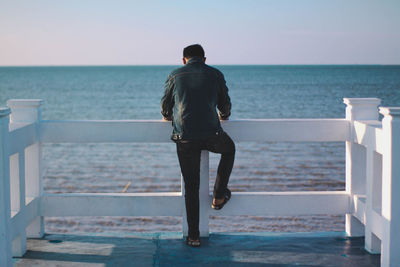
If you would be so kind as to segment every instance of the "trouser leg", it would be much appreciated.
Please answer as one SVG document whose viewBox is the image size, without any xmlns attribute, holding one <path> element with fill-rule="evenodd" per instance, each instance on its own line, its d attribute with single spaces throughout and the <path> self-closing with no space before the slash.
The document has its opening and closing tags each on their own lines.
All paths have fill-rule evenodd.
<svg viewBox="0 0 400 267">
<path fill-rule="evenodd" d="M 217 137 L 211 139 L 207 144 L 207 149 L 212 152 L 221 154 L 221 158 L 218 167 L 216 179 L 214 187 L 214 191 L 213 194 L 214 198 L 220 199 L 223 198 L 226 191 L 232 169 L 233 167 L 235 155 L 235 145 L 233 141 L 226 132 L 224 132 Z"/>
<path fill-rule="evenodd" d="M 213 194 L 214 198 L 220 199 L 223 198 L 226 191 L 230 176 L 233 166 L 235 154 L 234 152 L 232 153 L 222 153 L 217 172 L 216 181 L 215 180 L 214 190 Z"/>
<path fill-rule="evenodd" d="M 200 155 L 201 151 L 199 145 L 195 143 L 177 143 L 177 152 L 182 174 L 184 179 L 185 187 L 185 201 L 187 218 L 188 228 L 188 234 L 191 239 L 195 239 L 199 238 L 199 196 L 200 174 Z"/>
</svg>

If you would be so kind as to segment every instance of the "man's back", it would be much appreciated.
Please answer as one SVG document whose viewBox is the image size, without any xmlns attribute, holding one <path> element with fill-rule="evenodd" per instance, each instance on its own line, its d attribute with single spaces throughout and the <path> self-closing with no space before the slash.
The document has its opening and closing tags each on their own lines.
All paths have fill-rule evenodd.
<svg viewBox="0 0 400 267">
<path fill-rule="evenodd" d="M 228 91 L 222 73 L 218 70 L 205 64 L 201 58 L 194 57 L 189 60 L 186 65 L 173 71 L 169 76 L 165 86 L 165 94 L 162 100 L 162 115 L 167 118 L 173 114 L 173 123 L 174 127 L 173 132 L 172 139 L 176 140 L 185 139 L 202 139 L 210 137 L 221 131 L 221 127 L 216 109 L 218 107 L 221 117 L 228 117 L 230 114 L 231 103 L 228 95 Z"/>
</svg>

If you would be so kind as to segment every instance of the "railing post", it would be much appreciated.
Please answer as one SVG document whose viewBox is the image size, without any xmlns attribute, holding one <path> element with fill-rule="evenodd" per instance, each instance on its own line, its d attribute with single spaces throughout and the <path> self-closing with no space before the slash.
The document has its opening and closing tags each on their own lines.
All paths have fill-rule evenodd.
<svg viewBox="0 0 400 267">
<path fill-rule="evenodd" d="M 42 172 L 42 147 L 39 139 L 39 141 L 26 149 L 25 154 L 25 190 L 27 198 L 35 198 L 43 195 Z M 43 101 L 39 99 L 12 99 L 7 101 L 7 106 L 11 108 L 10 126 L 12 130 L 32 123 L 40 123 L 41 117 L 41 109 L 40 107 Z M 27 227 L 27 237 L 42 237 L 44 234 L 44 221 L 42 216 L 37 216 L 35 220 Z"/>
<path fill-rule="evenodd" d="M 22 213 L 22 218 L 26 218 L 27 215 L 24 209 L 26 204 L 25 193 L 25 167 L 24 151 L 20 151 L 10 157 L 10 184 L 11 192 L 10 190 L 11 198 L 11 213 Z M 15 257 L 21 257 L 26 253 L 27 247 L 26 229 L 24 229 L 19 231 L 18 235 L 12 240 L 12 255 Z"/>
<path fill-rule="evenodd" d="M 209 210 L 211 205 L 210 201 L 209 190 L 209 151 L 201 151 L 200 168 L 200 183 L 199 194 L 200 212 L 199 217 L 200 221 L 199 223 L 200 237 L 209 237 Z M 184 203 L 183 216 L 183 226 L 182 230 L 183 232 L 183 236 L 188 236 L 188 229 L 186 217 L 186 211 Z M 183 176 L 181 176 L 181 189 L 183 198 L 185 193 L 184 187 L 184 183 Z"/>
<path fill-rule="evenodd" d="M 378 173 L 381 172 L 381 168 L 380 161 L 376 155 L 377 154 L 373 148 L 367 145 L 366 156 L 366 189 L 365 230 L 365 248 L 369 253 L 374 254 L 379 254 L 381 250 L 381 242 L 379 238 L 373 233 L 372 228 L 374 217 L 373 219 L 373 214 L 376 210 L 381 203 L 381 175 Z"/>
<path fill-rule="evenodd" d="M 365 148 L 359 145 L 354 142 L 355 137 L 354 124 L 354 120 L 377 120 L 379 116 L 377 109 L 377 107 L 380 103 L 380 99 L 374 98 L 344 98 L 344 102 L 347 106 L 346 109 L 346 118 L 350 123 L 350 140 L 346 141 L 346 191 L 351 195 L 351 201 L 354 201 L 354 194 L 366 194 L 366 153 Z M 348 236 L 364 236 L 364 226 L 356 217 L 351 214 L 346 214 L 346 232 Z"/>
<path fill-rule="evenodd" d="M 199 191 L 200 203 L 200 222 L 199 224 L 200 236 L 205 237 L 209 237 L 209 214 L 211 203 L 210 204 L 209 183 L 209 152 L 205 150 L 201 151 L 200 170 L 200 187 Z"/>
<path fill-rule="evenodd" d="M 382 121 L 383 139 L 382 172 L 382 219 L 383 226 L 381 258 L 381 266 L 385 267 L 390 266 L 400 266 L 400 180 L 400 107 L 392 108 L 382 107 L 379 112 L 385 116 Z"/>
<path fill-rule="evenodd" d="M 182 227 L 182 232 L 184 237 L 188 236 L 188 228 L 186 212 L 185 197 L 185 187 L 183 175 L 181 173 L 181 190 L 183 206 Z"/>
<path fill-rule="evenodd" d="M 379 155 L 375 151 L 375 147 L 371 144 L 367 144 L 366 149 L 366 181 L 365 218 L 364 222 L 365 226 L 365 239 L 364 237 L 365 248 L 369 253 L 374 254 L 381 254 L 381 241 L 373 232 L 372 227 L 374 223 L 374 212 L 380 212 L 381 208 L 381 161 Z M 375 126 L 379 127 L 383 124 L 379 121 L 368 123 L 369 126 Z"/>
<path fill-rule="evenodd" d="M 10 234 L 11 206 L 10 208 L 10 183 L 9 160 L 9 156 L 7 148 L 7 140 L 9 129 L 9 120 L 10 108 L 0 108 L 0 266 L 12 266 L 12 259 L 11 246 L 12 242 Z"/>
</svg>

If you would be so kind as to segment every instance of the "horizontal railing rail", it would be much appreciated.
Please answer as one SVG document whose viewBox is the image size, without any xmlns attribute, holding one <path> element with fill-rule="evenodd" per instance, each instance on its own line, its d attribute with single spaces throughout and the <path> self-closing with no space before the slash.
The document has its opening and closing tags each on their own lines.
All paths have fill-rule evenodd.
<svg viewBox="0 0 400 267">
<path fill-rule="evenodd" d="M 147 143 L 170 142 L 171 123 L 158 120 L 121 120 L 117 121 L 97 120 L 83 120 L 79 121 L 65 120 L 42 120 L 40 127 L 40 138 L 42 143 L 102 143 L 125 142 L 140 142 Z M 349 139 L 350 130 L 350 125 L 348 121 L 343 119 L 243 119 L 222 122 L 223 127 L 235 141 L 240 142 L 288 141 L 297 142 L 334 142 L 345 141 Z"/>
<path fill-rule="evenodd" d="M 42 209 L 41 216 L 55 216 L 59 217 L 66 216 L 182 216 L 184 211 L 184 205 L 181 192 L 164 192 L 160 193 L 70 193 L 44 194 L 41 205 Z M 227 216 L 249 215 L 254 216 L 289 216 L 327 214 L 336 215 L 351 213 L 350 198 L 348 193 L 344 191 L 309 191 L 307 192 L 233 192 L 232 202 L 220 211 L 216 211 L 210 208 L 211 204 L 206 206 L 210 215 Z M 208 199 L 204 202 L 211 203 L 213 195 L 209 194 Z"/>
</svg>

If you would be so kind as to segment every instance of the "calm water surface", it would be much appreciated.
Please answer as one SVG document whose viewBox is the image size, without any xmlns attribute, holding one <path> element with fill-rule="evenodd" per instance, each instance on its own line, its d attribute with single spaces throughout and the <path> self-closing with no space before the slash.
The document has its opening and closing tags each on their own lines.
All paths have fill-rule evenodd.
<svg viewBox="0 0 400 267">
<path fill-rule="evenodd" d="M 344 118 L 343 97 L 381 97 L 383 106 L 400 106 L 400 66 L 218 66 L 225 75 L 233 104 L 232 119 L 256 118 Z M 43 119 L 160 119 L 159 103 L 163 93 L 163 84 L 168 74 L 176 66 L 116 66 L 112 67 L 0 67 L 0 101 L 3 106 L 9 98 L 41 98 L 45 100 L 42 110 Z M 180 190 L 180 173 L 173 143 L 162 144 L 45 144 L 43 150 L 45 160 L 44 185 L 46 192 L 121 192 L 127 183 L 132 182 L 127 192 L 160 192 Z M 236 160 L 230 183 L 231 191 L 265 191 L 344 190 L 344 143 L 269 143 L 238 143 Z M 182 219 L 174 217 L 109 217 L 81 218 L 70 217 L 66 218 L 46 218 L 46 232 L 116 232 L 139 231 L 180 231 Z M 210 231 L 343 231 L 344 216 L 255 217 L 251 216 L 212 217 Z M 218 160 L 218 155 L 211 154 L 210 177 L 215 177 Z M 214 182 L 213 178 L 210 183 L 210 191 Z"/>
</svg>

